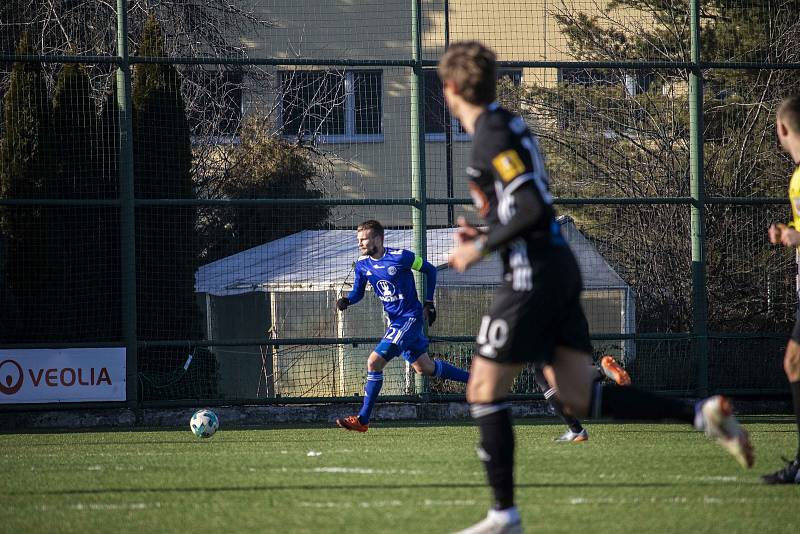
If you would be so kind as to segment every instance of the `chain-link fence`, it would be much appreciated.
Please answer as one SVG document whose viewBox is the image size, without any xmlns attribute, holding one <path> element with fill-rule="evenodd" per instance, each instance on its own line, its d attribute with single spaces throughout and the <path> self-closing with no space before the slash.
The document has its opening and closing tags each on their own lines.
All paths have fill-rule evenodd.
<svg viewBox="0 0 800 534">
<path fill-rule="evenodd" d="M 609 352 L 622 360 L 641 387 L 678 393 L 783 391 L 782 352 L 796 305 L 794 256 L 766 242 L 767 225 L 789 218 L 786 191 L 793 163 L 777 148 L 773 114 L 782 97 L 800 91 L 800 2 L 579 0 L 289 2 L 284 0 L 55 2 L 8 1 L 0 5 L 0 91 L 3 96 L 0 155 L 0 349 L 121 346 L 127 349 L 127 399 L 135 404 L 171 401 L 278 402 L 351 399 L 362 391 L 368 354 L 383 332 L 380 302 L 372 296 L 340 315 L 333 303 L 350 289 L 357 252 L 354 229 L 364 219 L 378 219 L 388 228 L 386 246 L 410 248 L 438 266 L 438 321 L 429 331 L 432 353 L 465 368 L 470 362 L 473 338 L 500 276 L 496 258 L 461 276 L 446 267 L 456 216 L 475 218 L 464 176 L 471 140 L 446 109 L 434 65 L 451 41 L 479 39 L 497 51 L 499 102 L 522 115 L 541 140 L 564 233 L 577 256 L 586 282 L 584 302 L 598 356 Z M 389 364 L 383 392 L 389 397 L 434 399 L 463 394 L 463 387 L 415 378 L 404 364 Z M 535 393 L 533 381 L 525 372 L 514 388 L 519 395 Z"/>
</svg>

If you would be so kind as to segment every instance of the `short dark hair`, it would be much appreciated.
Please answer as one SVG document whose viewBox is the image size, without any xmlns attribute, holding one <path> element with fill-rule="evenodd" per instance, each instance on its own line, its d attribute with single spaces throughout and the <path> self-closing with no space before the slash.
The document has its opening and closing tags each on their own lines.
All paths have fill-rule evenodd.
<svg viewBox="0 0 800 534">
<path fill-rule="evenodd" d="M 777 110 L 777 116 L 780 120 L 784 121 L 792 132 L 800 135 L 800 95 L 793 95 L 783 100 Z"/>
<path fill-rule="evenodd" d="M 383 238 L 384 236 L 384 228 L 381 223 L 376 220 L 367 220 L 358 225 L 357 231 L 361 231 L 370 230 L 376 234 Z"/>
<path fill-rule="evenodd" d="M 496 99 L 496 54 L 477 40 L 455 42 L 449 46 L 447 51 L 440 60 L 438 66 L 438 74 L 443 83 L 449 81 L 454 82 L 460 95 L 468 102 L 475 105 L 489 104 Z"/>
</svg>

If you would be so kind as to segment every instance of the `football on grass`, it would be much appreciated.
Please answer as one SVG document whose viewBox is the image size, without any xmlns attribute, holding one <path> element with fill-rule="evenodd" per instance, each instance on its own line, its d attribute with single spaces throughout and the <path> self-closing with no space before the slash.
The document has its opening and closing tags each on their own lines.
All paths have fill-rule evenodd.
<svg viewBox="0 0 800 534">
<path fill-rule="evenodd" d="M 193 414 L 190 421 L 190 429 L 197 437 L 204 438 L 208 438 L 212 437 L 219 427 L 219 420 L 216 414 L 212 411 L 208 409 L 200 409 Z"/>
</svg>

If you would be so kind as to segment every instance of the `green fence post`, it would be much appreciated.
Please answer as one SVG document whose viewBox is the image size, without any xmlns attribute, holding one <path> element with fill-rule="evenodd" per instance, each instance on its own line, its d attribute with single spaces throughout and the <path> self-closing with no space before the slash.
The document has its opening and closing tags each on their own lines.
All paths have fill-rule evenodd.
<svg viewBox="0 0 800 534">
<path fill-rule="evenodd" d="M 133 407 L 138 407 L 138 359 L 137 330 L 135 224 L 133 148 L 131 93 L 131 74 L 128 50 L 128 34 L 127 1 L 117 0 L 117 39 L 118 55 L 121 59 L 116 73 L 119 134 L 120 146 L 119 151 L 120 241 L 121 293 L 123 339 L 127 352 L 126 369 L 126 391 L 128 404 Z"/>
<path fill-rule="evenodd" d="M 412 228 L 415 253 L 422 258 L 426 258 L 426 212 L 427 208 L 426 199 L 425 148 L 423 117 L 424 77 L 421 63 L 422 55 L 421 35 L 422 31 L 421 17 L 422 7 L 420 0 L 412 0 L 412 59 L 414 64 L 412 77 L 410 101 L 410 126 L 412 189 L 411 195 L 415 203 L 412 207 Z M 416 374 L 415 385 L 415 392 L 426 398 L 429 393 L 429 382 L 426 376 Z M 424 299 L 424 278 L 419 273 L 415 273 L 416 280 L 420 299 Z"/>
<path fill-rule="evenodd" d="M 445 162 L 446 180 L 446 190 L 448 199 L 454 198 L 453 154 L 452 125 L 452 117 L 447 106 L 444 106 L 445 134 L 445 148 L 446 158 Z M 444 48 L 445 52 L 449 48 L 450 36 L 449 11 L 449 0 L 445 0 L 443 8 L 444 12 Z M 447 204 L 447 211 L 448 217 L 447 219 L 449 227 L 454 227 L 455 223 L 454 204 Z"/>
<path fill-rule="evenodd" d="M 689 76 L 690 148 L 690 185 L 693 202 L 691 208 L 692 279 L 692 293 L 694 349 L 696 365 L 696 393 L 700 396 L 706 396 L 708 392 L 708 348 L 707 303 L 705 269 L 705 230 L 704 211 L 705 194 L 704 190 L 703 119 L 703 80 L 700 68 L 700 41 L 699 0 L 692 0 L 690 4 L 691 58 L 693 64 Z"/>
</svg>

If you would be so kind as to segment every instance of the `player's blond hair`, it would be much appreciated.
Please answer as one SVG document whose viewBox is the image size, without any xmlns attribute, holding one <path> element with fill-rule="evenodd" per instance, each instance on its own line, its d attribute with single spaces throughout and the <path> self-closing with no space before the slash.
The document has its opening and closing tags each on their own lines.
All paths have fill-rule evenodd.
<svg viewBox="0 0 800 534">
<path fill-rule="evenodd" d="M 440 60 L 438 66 L 438 74 L 442 82 L 453 81 L 459 93 L 467 102 L 476 105 L 484 105 L 496 100 L 496 56 L 494 52 L 478 41 L 462 41 L 450 45 L 447 51 Z"/>
<path fill-rule="evenodd" d="M 796 135 L 800 135 L 800 95 L 793 95 L 783 100 L 777 110 L 777 117 L 786 124 L 789 129 Z"/>
</svg>

